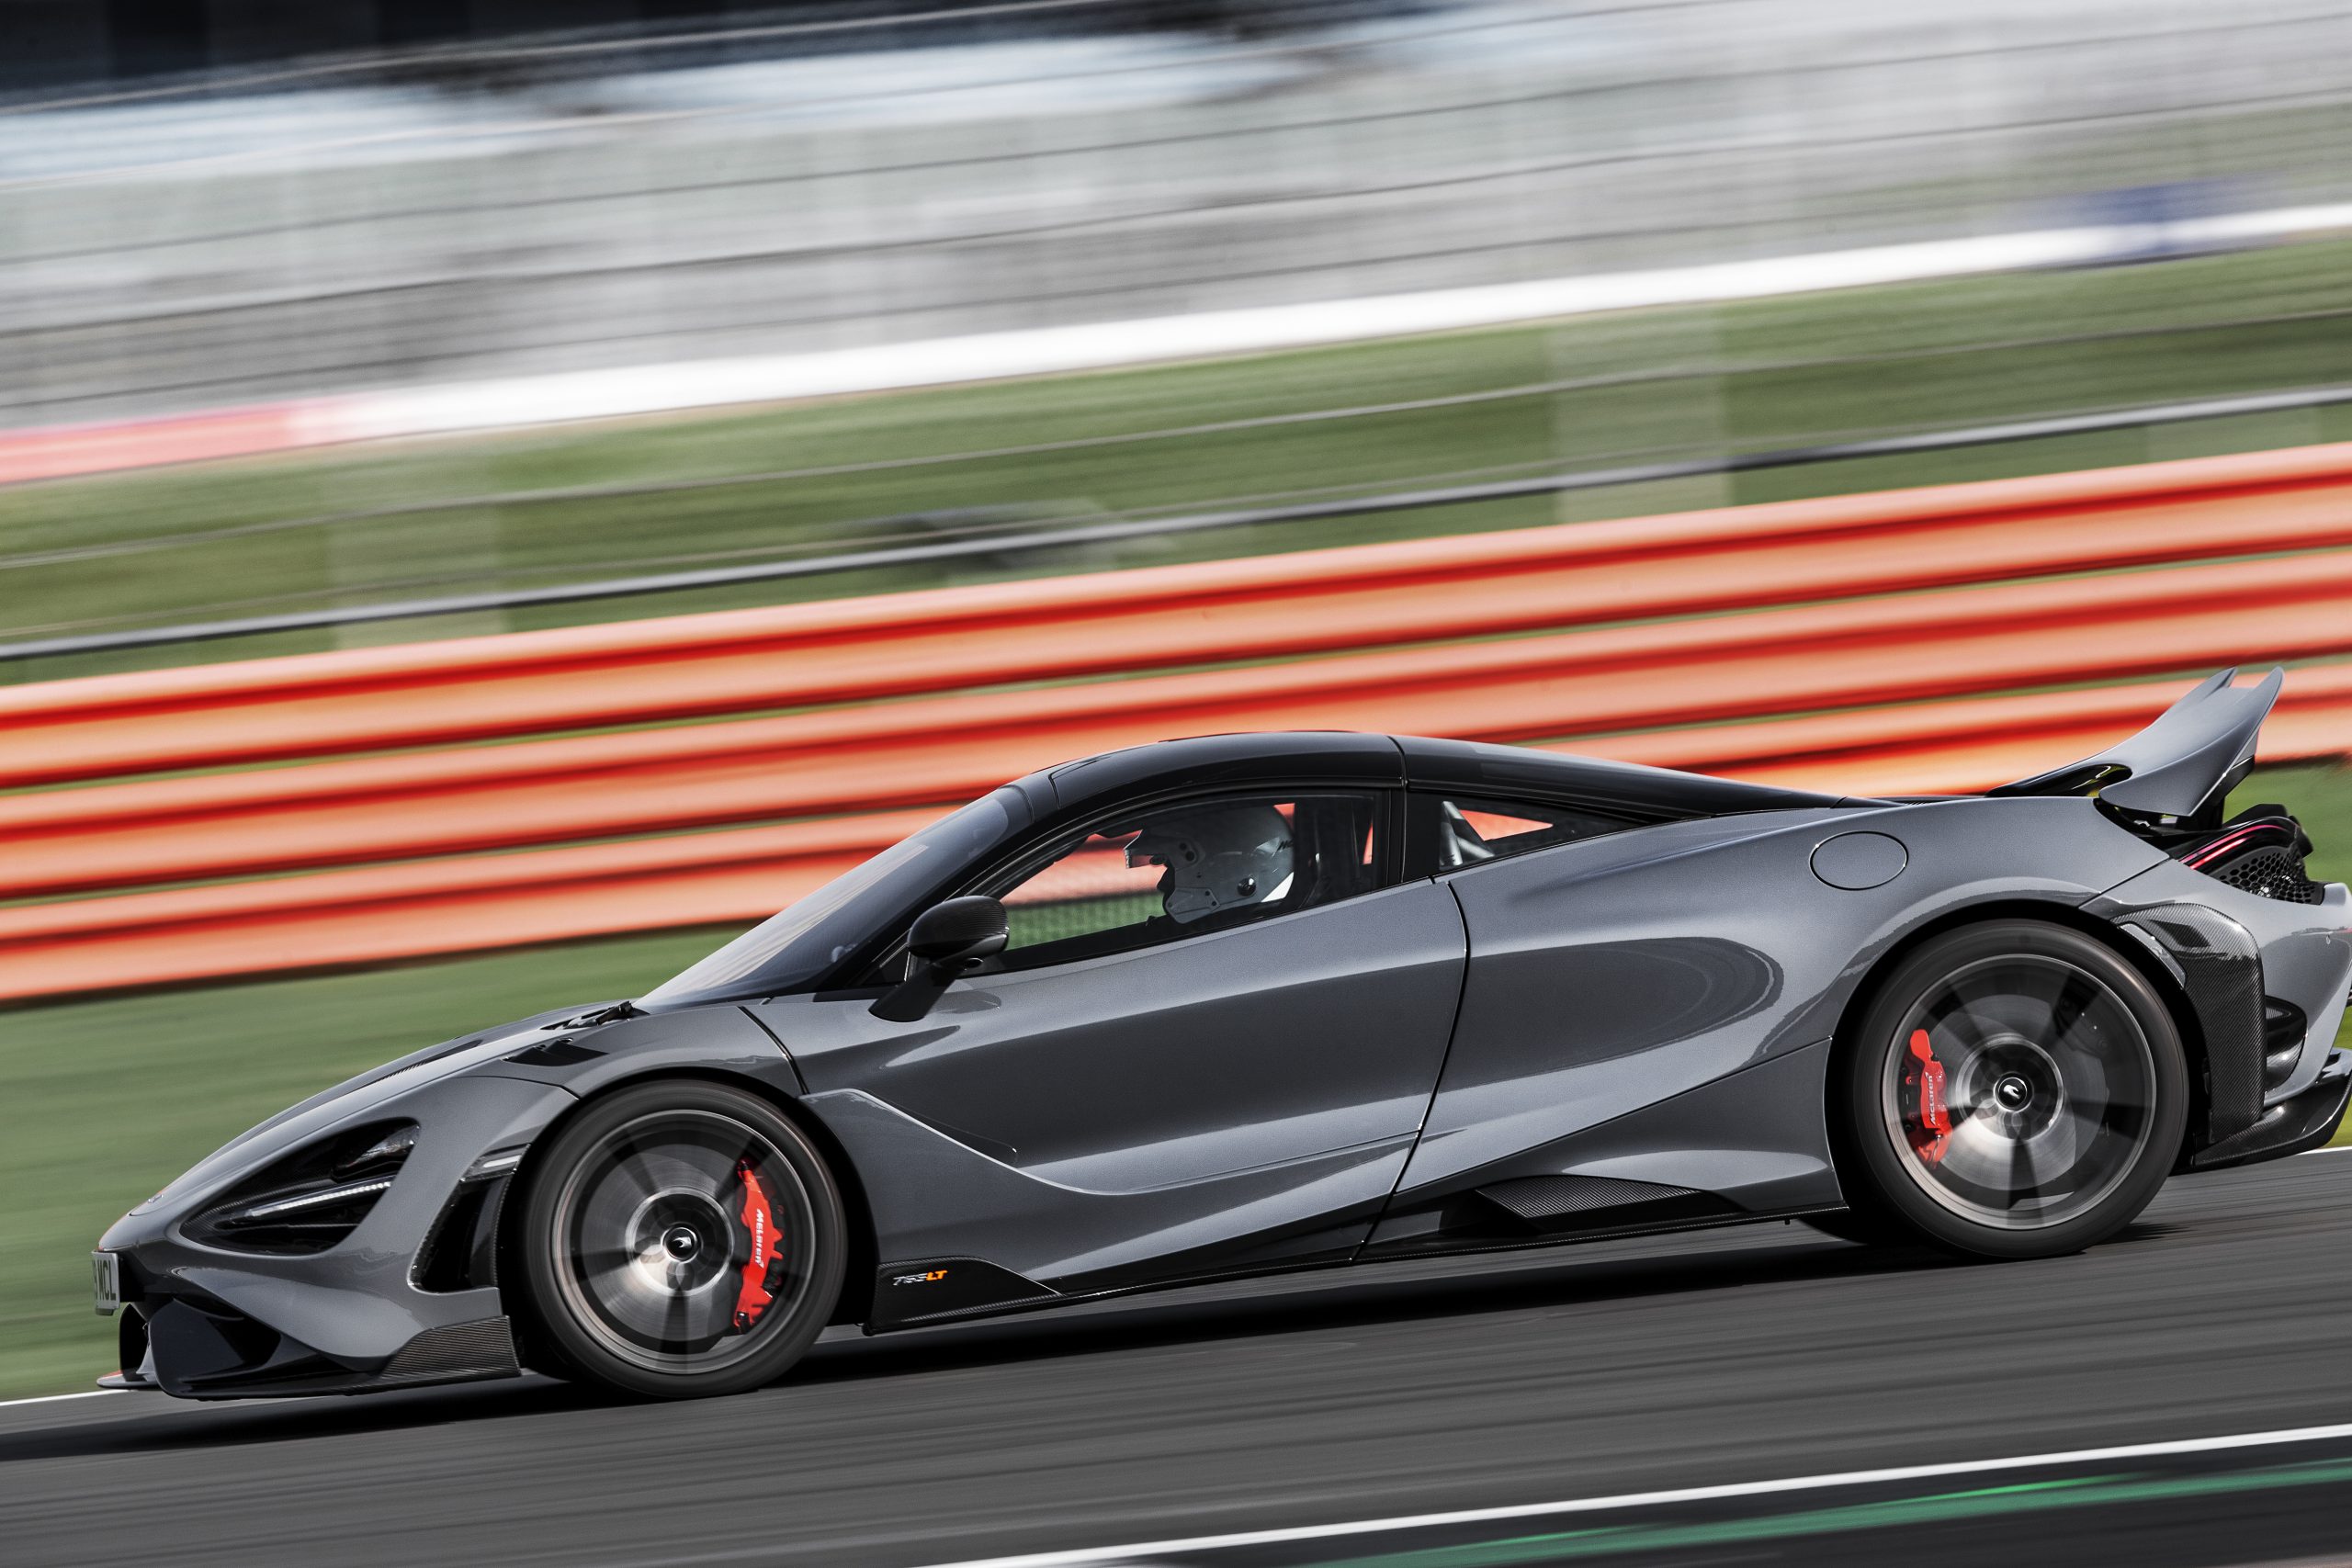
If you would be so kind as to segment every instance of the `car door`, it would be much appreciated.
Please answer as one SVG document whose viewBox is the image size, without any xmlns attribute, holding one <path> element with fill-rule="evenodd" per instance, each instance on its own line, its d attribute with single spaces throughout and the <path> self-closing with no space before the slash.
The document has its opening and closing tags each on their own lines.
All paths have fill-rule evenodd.
<svg viewBox="0 0 2352 1568">
<path fill-rule="evenodd" d="M 813 1109 L 847 1147 L 865 1184 L 885 1265 L 967 1258 L 1066 1291 L 1351 1252 L 1395 1186 L 1422 1122 L 1445 1054 L 1466 955 L 1464 924 L 1452 894 L 1426 880 L 1398 883 L 1385 791 L 1259 791 L 1220 795 L 1095 820 L 962 888 L 1003 898 L 1012 937 L 1001 961 L 950 987 L 929 1016 L 910 1024 L 875 1018 L 869 995 L 775 998 L 754 1009 L 800 1064 Z"/>
<path fill-rule="evenodd" d="M 1498 1181 L 1570 1174 L 1710 1193 L 1760 1211 L 1836 1203 L 1820 1118 L 1828 1025 L 1790 998 L 1826 996 L 1856 951 L 1846 937 L 1792 943 L 1789 930 L 1838 931 L 1840 893 L 1806 871 L 1807 857 L 1835 812 L 1813 807 L 1641 826 L 1570 807 L 1430 790 L 1415 795 L 1416 866 L 1430 866 L 1461 904 L 1472 949 L 1454 1038 L 1426 1127 L 1374 1247 L 1430 1235 L 1449 1194 Z M 1783 964 L 1794 953 L 1804 964 L 1792 976 Z"/>
</svg>

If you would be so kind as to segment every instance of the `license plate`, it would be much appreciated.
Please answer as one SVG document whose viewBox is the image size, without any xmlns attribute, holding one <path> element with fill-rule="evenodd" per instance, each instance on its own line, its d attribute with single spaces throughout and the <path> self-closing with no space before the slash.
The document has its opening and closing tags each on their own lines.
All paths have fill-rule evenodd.
<svg viewBox="0 0 2352 1568">
<path fill-rule="evenodd" d="M 101 1315 L 112 1315 L 120 1306 L 120 1280 L 119 1258 L 116 1255 L 103 1251 L 92 1253 L 95 1311 Z"/>
</svg>

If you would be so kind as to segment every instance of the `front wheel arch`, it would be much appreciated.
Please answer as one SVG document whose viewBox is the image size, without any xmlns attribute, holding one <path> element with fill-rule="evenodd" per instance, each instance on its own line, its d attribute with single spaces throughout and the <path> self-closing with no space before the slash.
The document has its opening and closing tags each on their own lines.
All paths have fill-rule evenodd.
<svg viewBox="0 0 2352 1568">
<path fill-rule="evenodd" d="M 846 1291 L 849 1229 L 843 1188 L 828 1154 L 769 1093 L 730 1073 L 650 1071 L 599 1087 L 543 1130 L 501 1197 L 499 1244 L 501 1296 L 525 1366 L 638 1398 L 702 1397 L 762 1386 L 795 1366 L 828 1322 L 828 1311 Z M 733 1330 L 724 1327 L 729 1276 L 747 1255 L 733 1242 L 723 1256 L 698 1241 L 725 1227 L 736 1198 L 775 1213 L 774 1236 L 806 1235 L 812 1288 L 789 1296 L 775 1272 L 787 1249 L 776 1247 L 765 1284 L 775 1295 L 773 1322 L 761 1314 L 765 1294 L 736 1306 Z M 642 1224 L 669 1225 L 655 1269 L 669 1279 L 648 1282 L 638 1265 L 582 1267 L 577 1224 L 626 1238 Z M 742 1160 L 757 1160 L 765 1185 L 755 1184 Z M 639 1125 L 653 1129 L 647 1143 L 636 1143 Z M 747 1256 L 755 1264 L 763 1254 L 756 1239 Z M 759 1288 L 747 1264 L 745 1292 Z M 663 1205 L 682 1211 L 665 1220 Z"/>
<path fill-rule="evenodd" d="M 519 1278 L 514 1212 L 528 1176 L 565 1127 L 613 1094 L 660 1082 L 707 1083 L 754 1096 L 792 1123 L 820 1152 L 835 1184 L 843 1210 L 847 1247 L 842 1288 L 827 1320 L 831 1325 L 862 1323 L 867 1315 L 878 1258 L 877 1235 L 870 1204 L 857 1169 L 830 1129 L 796 1097 L 762 1079 L 721 1069 L 685 1068 L 665 1066 L 609 1081 L 564 1109 L 533 1137 L 525 1156 L 503 1188 L 496 1233 L 497 1277 L 502 1310 L 520 1325 L 508 1293 Z"/>
</svg>

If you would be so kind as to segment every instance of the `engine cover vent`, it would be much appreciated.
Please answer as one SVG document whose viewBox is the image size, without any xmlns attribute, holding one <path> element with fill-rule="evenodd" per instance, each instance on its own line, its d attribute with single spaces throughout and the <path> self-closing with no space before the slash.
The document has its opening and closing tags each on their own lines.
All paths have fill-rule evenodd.
<svg viewBox="0 0 2352 1568">
<path fill-rule="evenodd" d="M 2301 827 L 2283 807 L 2264 804 L 2237 814 L 2219 830 L 2194 833 L 2171 852 L 2186 865 L 2245 892 L 2285 902 L 2314 904 L 2324 901 L 2324 888 L 2308 878 L 2304 860 L 2312 846 Z"/>
<path fill-rule="evenodd" d="M 2228 885 L 2257 896 L 2288 902 L 2316 904 L 2324 900 L 2324 887 L 2308 879 L 2302 861 L 2287 849 L 2273 847 L 2241 855 L 2210 873 Z"/>
</svg>

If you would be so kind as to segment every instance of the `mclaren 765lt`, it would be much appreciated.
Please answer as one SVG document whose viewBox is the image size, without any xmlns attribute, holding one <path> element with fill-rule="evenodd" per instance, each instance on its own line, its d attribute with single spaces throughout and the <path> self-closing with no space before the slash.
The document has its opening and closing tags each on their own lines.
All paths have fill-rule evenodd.
<svg viewBox="0 0 2352 1568">
<path fill-rule="evenodd" d="M 2207 680 L 2140 734 L 2087 761 L 1977 795 L 1848 798 L 1492 745 L 1343 733 L 1250 734 L 1169 741 L 1073 761 L 1007 784 L 885 851 L 641 998 L 571 1007 L 425 1049 L 308 1100 L 232 1142 L 111 1227 L 94 1258 L 100 1310 L 119 1314 L 121 1385 L 198 1398 L 356 1392 L 540 1371 L 645 1396 L 718 1394 L 776 1379 L 830 1323 L 888 1331 L 1224 1276 L 1798 1216 L 1853 1241 L 1912 1241 L 1988 1260 L 2065 1254 L 2115 1235 L 2168 1177 L 2281 1156 L 2327 1142 L 2352 1092 L 2352 1056 L 2334 1047 L 2352 972 L 2347 889 L 2307 879 L 2303 829 L 2275 806 L 2222 816 L 2283 675 L 2240 686 L 2230 671 Z"/>
</svg>

